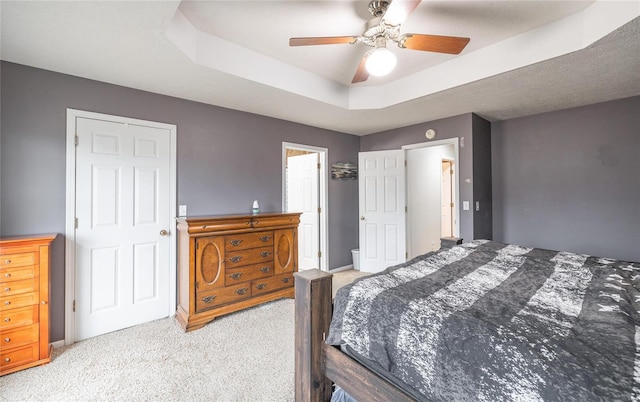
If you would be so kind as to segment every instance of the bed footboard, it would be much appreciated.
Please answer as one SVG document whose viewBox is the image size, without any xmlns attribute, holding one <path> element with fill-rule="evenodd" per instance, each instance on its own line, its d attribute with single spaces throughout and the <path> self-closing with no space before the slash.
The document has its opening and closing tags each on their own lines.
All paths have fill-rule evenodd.
<svg viewBox="0 0 640 402">
<path fill-rule="evenodd" d="M 332 316 L 332 275 L 315 269 L 293 274 L 295 278 L 295 398 L 296 402 L 330 401 L 332 392 L 331 381 L 335 382 L 358 401 L 410 401 L 415 400 L 388 381 L 379 376 L 335 347 L 328 345 L 324 342 Z"/>
</svg>

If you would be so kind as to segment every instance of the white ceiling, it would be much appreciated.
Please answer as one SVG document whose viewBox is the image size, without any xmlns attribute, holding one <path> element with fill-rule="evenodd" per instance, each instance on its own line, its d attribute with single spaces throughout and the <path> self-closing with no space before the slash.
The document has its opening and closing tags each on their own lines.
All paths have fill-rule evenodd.
<svg viewBox="0 0 640 402">
<path fill-rule="evenodd" d="M 174 1 L 1 1 L 0 6 L 2 60 L 210 104 L 255 113 L 337 131 L 361 135 L 471 112 L 493 121 L 632 96 L 640 95 L 640 1 L 423 1 L 403 25 L 401 32 L 471 37 L 471 42 L 460 55 L 454 56 L 389 47 L 398 57 L 398 66 L 389 76 L 351 85 L 356 66 L 367 48 L 364 44 L 288 47 L 289 37 L 360 35 L 368 18 L 367 1 Z"/>
</svg>

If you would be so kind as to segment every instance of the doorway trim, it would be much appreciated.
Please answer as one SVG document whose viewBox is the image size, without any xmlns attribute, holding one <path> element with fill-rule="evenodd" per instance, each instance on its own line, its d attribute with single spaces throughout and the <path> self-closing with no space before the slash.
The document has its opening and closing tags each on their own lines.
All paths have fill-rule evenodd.
<svg viewBox="0 0 640 402">
<path fill-rule="evenodd" d="M 321 253 L 319 270 L 328 271 L 329 252 L 328 241 L 328 194 L 327 190 L 328 184 L 328 149 L 326 148 L 287 142 L 282 142 L 282 211 L 286 211 L 286 167 L 287 149 L 290 149 L 314 152 L 319 154 L 320 167 L 319 172 L 319 205 L 321 210 L 320 214 L 319 243 Z"/>
<path fill-rule="evenodd" d="M 412 144 L 402 146 L 402 148 L 405 152 L 405 160 L 407 150 L 446 145 L 453 145 L 454 157 L 453 161 L 454 163 L 454 187 L 455 219 L 453 231 L 455 237 L 460 237 L 460 203 L 459 162 L 460 159 L 459 154 L 459 140 L 458 136 L 453 138 Z M 407 242 L 407 250 L 409 253 L 410 241 L 409 222 L 407 222 L 406 240 Z M 406 186 L 407 196 L 408 198 L 409 183 Z M 408 213 L 407 215 L 407 221 L 408 219 Z"/>
<path fill-rule="evenodd" d="M 65 333 L 64 344 L 69 345 L 75 343 L 75 315 L 73 307 L 75 296 L 76 252 L 75 242 L 76 176 L 76 126 L 78 118 L 85 118 L 145 126 L 169 130 L 170 134 L 170 187 L 169 204 L 170 222 L 175 222 L 176 217 L 177 177 L 176 173 L 177 159 L 176 145 L 177 141 L 177 129 L 176 125 L 129 118 L 67 108 L 66 135 L 66 165 L 65 226 Z M 169 316 L 175 315 L 177 271 L 176 254 L 177 238 L 174 233 L 174 241 L 170 242 L 169 279 Z M 176 228 L 172 224 L 172 229 Z"/>
</svg>

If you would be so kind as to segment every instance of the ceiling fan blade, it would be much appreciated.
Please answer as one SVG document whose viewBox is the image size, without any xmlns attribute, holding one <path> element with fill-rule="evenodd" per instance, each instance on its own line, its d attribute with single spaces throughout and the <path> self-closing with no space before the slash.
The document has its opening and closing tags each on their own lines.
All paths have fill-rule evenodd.
<svg viewBox="0 0 640 402">
<path fill-rule="evenodd" d="M 348 44 L 355 43 L 358 37 L 352 36 L 339 36 L 335 37 L 312 37 L 290 38 L 289 42 L 289 46 L 300 46 L 317 45 L 340 44 Z"/>
<path fill-rule="evenodd" d="M 435 52 L 453 54 L 458 54 L 463 50 L 470 40 L 471 38 L 433 35 L 415 34 L 404 34 L 400 39 L 398 45 L 402 48 L 406 48 L 416 50 Z"/>
<path fill-rule="evenodd" d="M 367 70 L 365 65 L 368 58 L 368 53 L 366 53 L 361 60 L 358 67 L 352 80 L 352 84 L 366 81 L 367 80 L 369 76 L 369 72 Z"/>
<path fill-rule="evenodd" d="M 382 20 L 391 25 L 399 25 L 405 22 L 408 17 L 417 7 L 421 2 L 421 0 L 392 0 L 385 13 L 382 18 Z"/>
</svg>

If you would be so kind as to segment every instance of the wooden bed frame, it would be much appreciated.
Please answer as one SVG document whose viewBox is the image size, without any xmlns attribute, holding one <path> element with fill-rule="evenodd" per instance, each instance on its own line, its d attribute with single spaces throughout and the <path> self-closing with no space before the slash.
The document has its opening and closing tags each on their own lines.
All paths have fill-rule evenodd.
<svg viewBox="0 0 640 402">
<path fill-rule="evenodd" d="M 330 401 L 333 389 L 332 382 L 338 385 L 357 401 L 414 401 L 415 399 L 388 381 L 367 368 L 343 352 L 338 348 L 325 343 L 332 316 L 332 274 L 313 269 L 294 274 L 295 280 L 295 401 Z M 447 248 L 463 242 L 461 238 L 441 238 L 441 246 Z"/>
<path fill-rule="evenodd" d="M 295 401 L 330 401 L 332 393 L 332 382 L 338 385 L 358 401 L 413 401 L 414 399 L 389 382 L 368 369 L 336 347 L 328 345 L 324 342 L 330 323 L 332 315 L 332 274 L 313 269 L 293 274 L 295 278 Z"/>
</svg>

